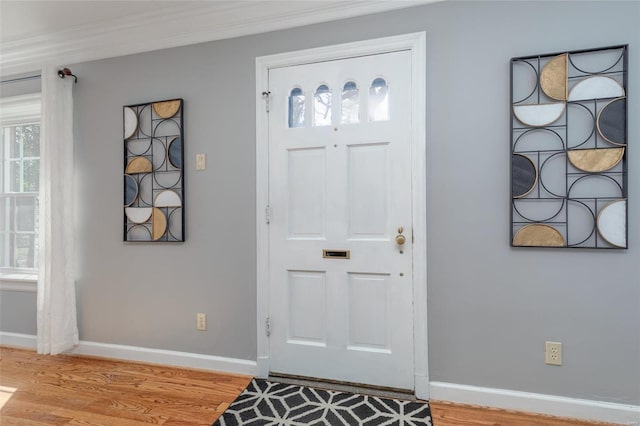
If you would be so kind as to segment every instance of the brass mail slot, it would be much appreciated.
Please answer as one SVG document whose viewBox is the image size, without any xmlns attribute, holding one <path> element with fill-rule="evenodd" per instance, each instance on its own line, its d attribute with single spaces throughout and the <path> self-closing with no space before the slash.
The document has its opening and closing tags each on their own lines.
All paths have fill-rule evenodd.
<svg viewBox="0 0 640 426">
<path fill-rule="evenodd" d="M 350 259 L 350 250 L 330 250 L 324 249 L 323 252 L 323 258 L 340 259 Z"/>
</svg>

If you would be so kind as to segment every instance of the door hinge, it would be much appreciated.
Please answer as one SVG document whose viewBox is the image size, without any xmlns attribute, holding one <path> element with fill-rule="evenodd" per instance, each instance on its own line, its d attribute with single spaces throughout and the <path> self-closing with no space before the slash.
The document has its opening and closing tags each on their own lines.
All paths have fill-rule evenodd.
<svg viewBox="0 0 640 426">
<path fill-rule="evenodd" d="M 265 332 L 266 336 L 270 336 L 271 330 L 271 328 L 270 317 L 266 317 L 265 324 Z"/>
<path fill-rule="evenodd" d="M 265 222 L 266 224 L 270 224 L 271 220 L 272 212 L 271 214 L 271 209 L 270 205 L 267 205 L 265 208 Z"/>
<path fill-rule="evenodd" d="M 265 104 L 266 112 L 269 113 L 270 109 L 270 96 L 271 92 L 269 91 L 264 91 L 263 90 L 262 95 L 265 100 Z"/>
</svg>

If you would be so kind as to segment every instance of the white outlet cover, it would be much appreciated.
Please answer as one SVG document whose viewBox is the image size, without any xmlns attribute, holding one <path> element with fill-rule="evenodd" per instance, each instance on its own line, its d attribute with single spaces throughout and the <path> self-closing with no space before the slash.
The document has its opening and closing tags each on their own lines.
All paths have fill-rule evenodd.
<svg viewBox="0 0 640 426">
<path fill-rule="evenodd" d="M 197 330 L 202 330 L 200 331 L 206 330 L 206 314 L 202 313 L 198 313 L 197 316 L 197 322 L 196 326 Z"/>
<path fill-rule="evenodd" d="M 562 366 L 562 342 L 554 342 L 546 341 L 545 344 L 545 363 L 549 365 L 555 365 Z"/>
<path fill-rule="evenodd" d="M 196 154 L 196 170 L 205 170 L 206 168 L 206 159 L 205 154 Z"/>
</svg>

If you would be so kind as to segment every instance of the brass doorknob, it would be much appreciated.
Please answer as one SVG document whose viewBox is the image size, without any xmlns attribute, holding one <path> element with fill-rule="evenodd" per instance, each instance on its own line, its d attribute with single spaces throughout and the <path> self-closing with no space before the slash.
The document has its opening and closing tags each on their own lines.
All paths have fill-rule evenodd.
<svg viewBox="0 0 640 426">
<path fill-rule="evenodd" d="M 396 236 L 395 239 L 397 245 L 404 245 L 406 241 L 406 239 L 404 235 L 399 234 L 399 235 Z"/>
</svg>

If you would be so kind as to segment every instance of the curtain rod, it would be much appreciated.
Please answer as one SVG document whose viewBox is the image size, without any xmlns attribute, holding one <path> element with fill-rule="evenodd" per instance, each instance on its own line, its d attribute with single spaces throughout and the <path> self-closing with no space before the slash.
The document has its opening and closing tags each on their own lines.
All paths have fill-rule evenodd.
<svg viewBox="0 0 640 426">
<path fill-rule="evenodd" d="M 4 80 L 0 80 L 0 84 L 21 81 L 41 78 L 41 74 L 34 75 Z M 77 76 L 73 74 L 69 68 L 63 68 L 59 69 L 57 73 L 60 78 L 64 78 L 70 76 L 74 78 L 75 83 L 77 83 Z"/>
<path fill-rule="evenodd" d="M 1 84 L 20 81 L 26 80 L 37 79 L 41 78 L 41 76 L 42 75 L 38 74 L 36 75 L 35 75 L 23 77 L 11 79 L 3 80 L 0 81 Z"/>
</svg>

